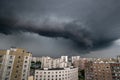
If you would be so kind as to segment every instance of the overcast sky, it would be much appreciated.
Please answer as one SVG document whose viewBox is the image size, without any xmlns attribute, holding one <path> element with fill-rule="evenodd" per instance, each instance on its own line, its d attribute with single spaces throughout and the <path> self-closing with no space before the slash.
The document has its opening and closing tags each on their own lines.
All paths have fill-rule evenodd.
<svg viewBox="0 0 120 80">
<path fill-rule="evenodd" d="M 83 57 L 113 57 L 120 54 L 120 23 L 120 0 L 68 0 L 0 0 L 0 48 L 3 49 L 7 49 L 11 47 L 12 46 L 23 48 L 25 48 L 29 51 L 33 53 L 33 56 L 53 56 L 55 57 L 63 55 L 80 55 Z"/>
</svg>

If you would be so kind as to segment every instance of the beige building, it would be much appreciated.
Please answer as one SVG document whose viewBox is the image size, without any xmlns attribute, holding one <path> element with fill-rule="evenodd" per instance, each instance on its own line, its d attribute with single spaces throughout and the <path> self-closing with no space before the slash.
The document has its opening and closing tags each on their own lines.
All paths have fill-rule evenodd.
<svg viewBox="0 0 120 80">
<path fill-rule="evenodd" d="M 8 50 L 0 50 L 0 79 L 3 80 L 28 80 L 28 76 L 30 71 L 30 67 L 32 54 L 28 52 L 24 49 L 16 48 L 12 48 Z"/>
<path fill-rule="evenodd" d="M 33 76 L 29 76 L 28 79 L 29 80 L 34 80 Z"/>
</svg>

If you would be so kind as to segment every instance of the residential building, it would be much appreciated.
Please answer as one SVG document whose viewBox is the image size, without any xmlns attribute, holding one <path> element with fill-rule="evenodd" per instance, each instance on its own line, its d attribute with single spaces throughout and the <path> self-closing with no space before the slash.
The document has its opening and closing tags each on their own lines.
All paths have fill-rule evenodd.
<svg viewBox="0 0 120 80">
<path fill-rule="evenodd" d="M 77 67 L 81 70 L 85 69 L 85 63 L 87 63 L 87 59 L 85 58 L 81 58 L 78 60 L 76 60 L 72 63 L 74 67 Z"/>
<path fill-rule="evenodd" d="M 15 48 L 10 48 L 12 49 L 4 50 L 0 50 L 0 80 L 27 80 L 28 78 L 28 77 L 30 70 L 31 59 L 32 55 L 31 53 L 26 51 L 25 49 Z"/>
<path fill-rule="evenodd" d="M 72 59 L 72 63 L 76 61 L 80 60 L 80 56 L 72 56 L 71 59 Z"/>
<path fill-rule="evenodd" d="M 78 68 L 74 68 L 73 67 L 69 68 L 56 68 L 50 69 L 46 68 L 39 70 L 35 70 L 35 74 L 34 79 L 37 80 L 78 80 Z"/>
<path fill-rule="evenodd" d="M 104 58 L 105 59 L 100 58 L 98 59 L 97 59 L 94 61 L 90 61 L 86 63 L 85 70 L 85 80 L 120 80 L 120 63 L 117 62 L 117 59 L 109 58 L 110 59 Z"/>
<path fill-rule="evenodd" d="M 68 57 L 66 56 L 61 56 L 61 58 L 56 58 L 56 59 L 46 56 L 48 57 L 42 57 L 41 60 L 41 68 L 50 68 L 48 69 L 55 68 L 63 68 L 68 67 Z"/>
<path fill-rule="evenodd" d="M 64 62 L 68 62 L 68 56 L 61 56 L 61 60 Z"/>
</svg>

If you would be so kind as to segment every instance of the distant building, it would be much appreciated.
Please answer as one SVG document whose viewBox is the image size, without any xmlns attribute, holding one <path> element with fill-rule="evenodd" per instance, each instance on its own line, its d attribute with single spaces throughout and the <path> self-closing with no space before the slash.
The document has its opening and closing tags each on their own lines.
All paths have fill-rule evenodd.
<svg viewBox="0 0 120 80">
<path fill-rule="evenodd" d="M 76 60 L 72 63 L 74 67 L 77 67 L 81 70 L 85 69 L 85 63 L 87 63 L 87 59 L 85 58 L 81 58 L 78 60 Z"/>
<path fill-rule="evenodd" d="M 61 60 L 64 62 L 68 62 L 68 56 L 61 56 Z"/>
<path fill-rule="evenodd" d="M 90 62 L 86 63 L 85 70 L 85 80 L 120 80 L 120 63 L 117 62 L 117 59 L 111 59 L 113 58 L 107 59 L 102 59 L 100 58 L 94 61 L 88 61 Z"/>
<path fill-rule="evenodd" d="M 71 59 L 72 59 L 72 63 L 76 61 L 80 60 L 80 56 L 72 56 Z"/>
<path fill-rule="evenodd" d="M 63 68 L 68 67 L 68 57 L 66 56 L 61 56 L 61 58 L 53 59 L 55 58 L 47 57 L 42 57 L 41 60 L 41 68 L 50 68 L 48 69 L 57 68 Z"/>
<path fill-rule="evenodd" d="M 28 52 L 24 49 L 14 48 L 9 49 L 11 50 L 0 50 L 0 80 L 28 80 L 28 76 L 30 71 L 30 67 L 32 54 Z"/>
<path fill-rule="evenodd" d="M 35 74 L 34 79 L 37 80 L 78 80 L 78 68 L 55 68 L 51 69 L 45 68 L 42 70 L 35 70 Z"/>
<path fill-rule="evenodd" d="M 31 61 L 36 62 L 37 60 L 37 58 L 36 57 L 32 57 Z"/>
</svg>

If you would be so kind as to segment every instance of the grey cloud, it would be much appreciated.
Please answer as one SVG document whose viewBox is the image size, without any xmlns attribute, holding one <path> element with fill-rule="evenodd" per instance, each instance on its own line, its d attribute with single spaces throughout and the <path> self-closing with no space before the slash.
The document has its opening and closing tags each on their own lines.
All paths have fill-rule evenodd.
<svg viewBox="0 0 120 80">
<path fill-rule="evenodd" d="M 118 0 L 98 0 L 100 1 L 92 0 L 33 0 L 20 0 L 18 1 L 14 0 L 8 1 L 10 0 L 1 0 L 0 3 L 0 33 L 7 34 L 7 35 L 24 32 L 29 32 L 38 34 L 43 36 L 52 37 L 61 37 L 72 40 L 78 44 L 78 46 L 87 49 L 92 48 L 96 49 L 97 47 L 101 47 L 101 45 L 105 45 L 112 42 L 120 37 L 119 33 L 120 27 L 119 29 L 120 23 L 119 25 L 120 17 L 120 9 L 119 11 L 120 5 L 120 1 Z"/>
</svg>

